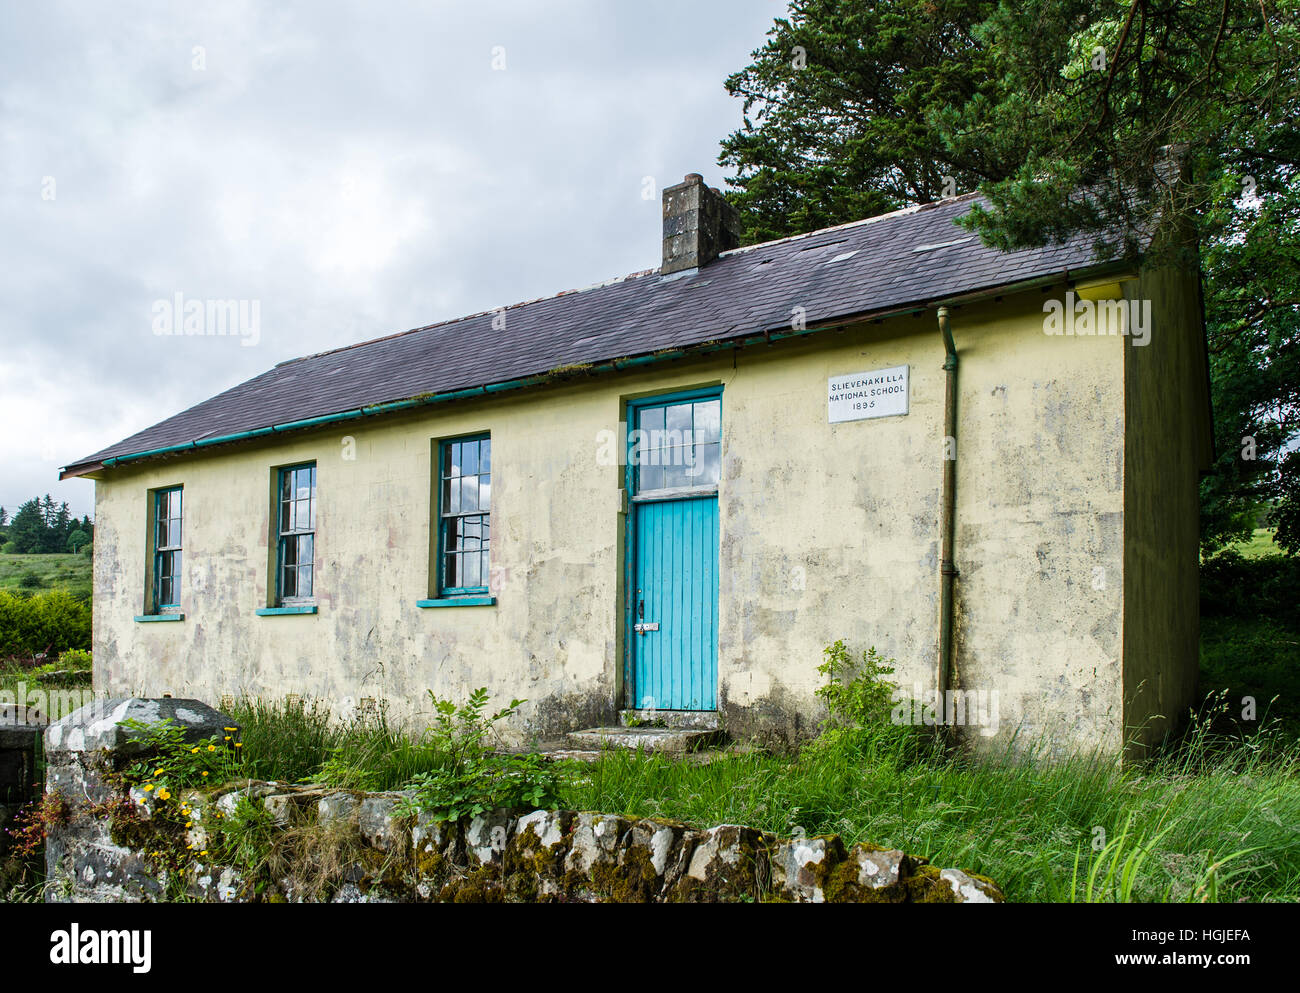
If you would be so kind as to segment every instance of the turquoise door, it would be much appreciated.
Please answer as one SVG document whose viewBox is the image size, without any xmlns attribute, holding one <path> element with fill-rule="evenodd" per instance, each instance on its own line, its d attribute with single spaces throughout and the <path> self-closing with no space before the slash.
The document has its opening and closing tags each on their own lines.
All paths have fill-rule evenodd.
<svg viewBox="0 0 1300 993">
<path fill-rule="evenodd" d="M 633 502 L 630 517 L 634 550 L 630 604 L 630 655 L 632 662 L 632 706 L 641 709 L 676 710 L 715 710 L 717 706 L 718 528 L 717 488 L 720 463 L 720 398 L 716 390 L 635 404 L 629 451 L 629 469 Z"/>
</svg>

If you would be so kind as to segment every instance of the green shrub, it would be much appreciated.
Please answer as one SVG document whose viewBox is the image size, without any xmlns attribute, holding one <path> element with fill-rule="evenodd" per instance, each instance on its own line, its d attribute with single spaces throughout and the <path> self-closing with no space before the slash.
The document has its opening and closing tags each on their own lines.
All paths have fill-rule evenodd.
<svg viewBox="0 0 1300 993">
<path fill-rule="evenodd" d="M 42 652 L 62 652 L 68 649 L 89 649 L 91 645 L 91 605 L 62 590 L 53 590 L 26 596 L 0 591 L 0 657 L 35 654 Z"/>
<path fill-rule="evenodd" d="M 93 667 L 91 651 L 83 649 L 75 648 L 64 651 L 59 657 L 58 668 L 77 671 L 91 671 Z"/>
<path fill-rule="evenodd" d="M 40 577 L 34 571 L 28 570 L 21 575 L 18 586 L 22 589 L 29 590 L 38 590 L 42 588 L 43 583 Z"/>
<path fill-rule="evenodd" d="M 1201 613 L 1206 616 L 1254 618 L 1266 617 L 1292 627 L 1300 627 L 1300 557 L 1281 555 L 1268 555 L 1247 559 L 1235 550 L 1227 549 L 1202 562 L 1200 568 Z"/>
<path fill-rule="evenodd" d="M 18 547 L 16 543 L 11 540 L 0 545 L 0 553 L 5 554 L 18 554 Z"/>
<path fill-rule="evenodd" d="M 435 714 L 434 724 L 426 733 L 426 742 L 441 760 L 439 768 L 414 776 L 409 785 L 415 788 L 415 798 L 405 805 L 409 811 L 427 810 L 438 820 L 453 820 L 477 815 L 497 807 L 520 808 L 541 808 L 555 804 L 559 778 L 551 765 L 538 754 L 504 754 L 493 751 L 489 741 L 496 723 L 514 715 L 523 700 L 515 700 L 507 707 L 487 715 L 488 694 L 485 688 L 474 690 L 468 702 L 458 707 L 429 691 Z"/>
<path fill-rule="evenodd" d="M 809 746 L 815 753 L 843 751 L 850 754 L 883 756 L 924 746 L 925 738 L 912 724 L 895 724 L 890 720 L 898 686 L 886 678 L 894 673 L 894 660 L 882 657 L 873 646 L 863 653 L 860 660 L 854 660 L 841 639 L 823 650 L 825 662 L 817 669 L 828 681 L 815 694 L 826 702 L 828 715 L 819 735 Z"/>
</svg>

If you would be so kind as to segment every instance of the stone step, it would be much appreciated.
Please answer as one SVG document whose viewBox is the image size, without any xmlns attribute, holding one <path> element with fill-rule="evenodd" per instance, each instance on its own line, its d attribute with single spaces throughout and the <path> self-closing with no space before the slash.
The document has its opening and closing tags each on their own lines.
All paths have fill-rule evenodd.
<svg viewBox="0 0 1300 993">
<path fill-rule="evenodd" d="M 630 727 L 618 726 L 593 728 L 569 733 L 566 737 L 570 745 L 576 749 L 591 749 L 618 748 L 651 752 L 686 753 L 725 744 L 727 735 L 718 729 L 686 729 L 642 726 Z"/>
<path fill-rule="evenodd" d="M 697 730 L 719 730 L 719 720 L 717 711 L 662 710 L 641 709 L 624 709 L 619 712 L 619 724 L 624 727 L 652 727 Z"/>
</svg>

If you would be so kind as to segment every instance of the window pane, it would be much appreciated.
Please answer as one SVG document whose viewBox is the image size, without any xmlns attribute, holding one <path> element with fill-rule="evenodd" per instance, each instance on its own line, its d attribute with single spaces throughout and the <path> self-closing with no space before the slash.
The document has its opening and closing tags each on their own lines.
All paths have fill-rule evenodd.
<svg viewBox="0 0 1300 993">
<path fill-rule="evenodd" d="M 693 478 L 692 485 L 716 485 L 720 478 L 720 443 L 702 445 L 696 449 L 696 474 Z"/>
<path fill-rule="evenodd" d="M 460 479 L 461 491 L 461 512 L 469 512 L 478 510 L 478 476 L 467 476 Z"/>
<path fill-rule="evenodd" d="M 720 401 L 716 400 L 701 401 L 695 405 L 694 418 L 695 440 L 697 444 L 707 444 L 720 441 Z"/>
<path fill-rule="evenodd" d="M 491 439 L 485 439 L 479 442 L 479 462 L 480 472 L 487 473 L 491 470 Z"/>
<path fill-rule="evenodd" d="M 481 474 L 478 478 L 479 482 L 479 496 L 478 509 L 485 511 L 490 510 L 490 493 L 491 487 L 490 480 L 490 476 Z"/>
<path fill-rule="evenodd" d="M 297 560 L 299 565 L 312 566 L 314 557 L 314 535 L 308 534 L 297 538 L 298 545 L 297 550 Z"/>
<path fill-rule="evenodd" d="M 449 553 L 457 550 L 460 546 L 460 538 L 461 518 L 447 518 L 445 522 L 444 539 L 444 551 Z"/>
<path fill-rule="evenodd" d="M 454 553 L 450 553 L 445 556 L 446 566 L 444 581 L 444 588 L 456 588 L 459 584 L 458 556 Z"/>
<path fill-rule="evenodd" d="M 461 460 L 460 473 L 465 476 L 478 474 L 478 441 L 461 444 Z"/>
<path fill-rule="evenodd" d="M 281 474 L 280 500 L 288 500 L 292 499 L 293 493 L 293 474 L 287 471 Z"/>
<path fill-rule="evenodd" d="M 459 477 L 462 473 L 462 443 L 453 443 L 447 446 L 450 454 L 450 463 L 446 474 L 452 477 Z"/>
<path fill-rule="evenodd" d="M 477 553 L 463 555 L 462 565 L 464 570 L 461 585 L 465 587 L 474 587 L 482 585 L 480 578 L 481 574 L 480 567 L 481 556 Z"/>
<path fill-rule="evenodd" d="M 677 404 L 667 407 L 665 413 L 665 429 L 672 439 L 671 444 L 680 446 L 692 428 L 692 404 Z"/>
<path fill-rule="evenodd" d="M 639 470 L 638 490 L 643 491 L 655 490 L 663 488 L 663 470 L 660 466 L 648 465 L 642 465 Z"/>
<path fill-rule="evenodd" d="M 445 485 L 444 507 L 443 514 L 456 514 L 460 512 L 461 503 L 460 498 L 461 493 L 459 480 L 455 479 L 448 479 Z"/>
<path fill-rule="evenodd" d="M 288 537 L 282 541 L 282 563 L 287 569 L 297 565 L 297 541 L 292 537 Z"/>
<path fill-rule="evenodd" d="M 311 565 L 299 567 L 298 574 L 298 596 L 303 597 L 308 597 L 312 596 L 313 586 L 313 569 Z"/>
<path fill-rule="evenodd" d="M 282 570 L 281 591 L 282 597 L 287 598 L 297 596 L 297 584 L 296 579 L 297 573 L 296 569 L 287 566 Z"/>
<path fill-rule="evenodd" d="M 640 422 L 639 426 L 643 432 L 658 430 L 662 431 L 664 427 L 664 410 L 660 406 L 642 411 L 640 415 Z"/>
</svg>

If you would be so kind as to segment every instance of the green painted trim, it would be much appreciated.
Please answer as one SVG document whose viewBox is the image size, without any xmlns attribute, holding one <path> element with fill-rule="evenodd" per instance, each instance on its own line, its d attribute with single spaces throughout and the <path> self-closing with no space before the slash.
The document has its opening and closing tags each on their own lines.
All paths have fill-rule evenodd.
<svg viewBox="0 0 1300 993">
<path fill-rule="evenodd" d="M 434 599 L 424 599 L 416 601 L 416 606 L 423 609 L 449 607 L 492 606 L 496 605 L 496 598 L 492 596 L 468 596 L 464 597 L 453 597 Z"/>
<path fill-rule="evenodd" d="M 495 602 L 494 598 L 481 596 L 488 592 L 489 587 L 442 587 L 445 546 L 445 539 L 442 512 L 443 479 L 442 475 L 445 453 L 448 445 L 473 441 L 491 441 L 490 431 L 448 437 L 437 440 L 437 456 L 433 472 L 434 499 L 434 516 L 432 524 L 436 529 L 436 549 L 433 570 L 432 591 L 439 595 L 434 598 L 417 602 L 421 606 L 490 605 Z M 491 602 L 465 603 L 469 599 L 486 600 Z M 491 517 L 490 506 L 483 516 Z"/>
<path fill-rule="evenodd" d="M 175 613 L 173 614 L 160 614 L 140 615 L 134 616 L 134 621 L 138 623 L 169 622 L 179 622 L 185 619 L 184 613 Z"/>
<path fill-rule="evenodd" d="M 315 615 L 318 611 L 318 607 L 314 605 L 309 606 L 297 606 L 266 608 L 260 608 L 256 610 L 256 616 L 276 616 L 285 615 L 308 614 Z"/>
</svg>

